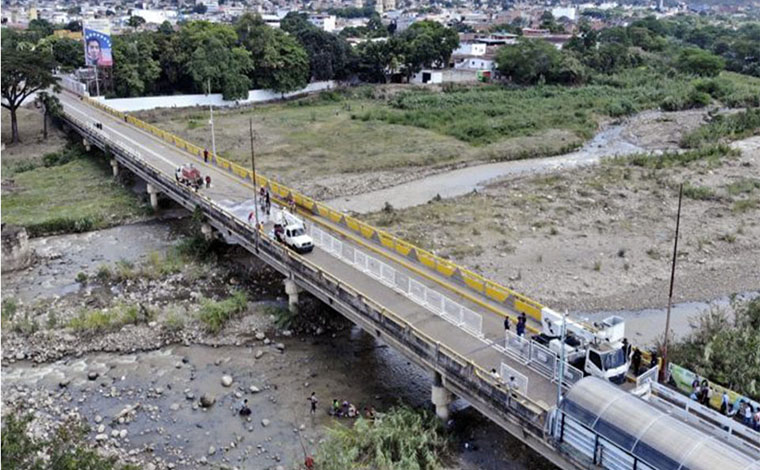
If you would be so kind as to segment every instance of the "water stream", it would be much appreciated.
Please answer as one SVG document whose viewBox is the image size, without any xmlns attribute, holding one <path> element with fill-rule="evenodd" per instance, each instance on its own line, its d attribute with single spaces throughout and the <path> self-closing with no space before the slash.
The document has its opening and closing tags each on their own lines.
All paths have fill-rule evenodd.
<svg viewBox="0 0 760 470">
<path fill-rule="evenodd" d="M 365 213 L 378 211 L 388 202 L 395 208 L 406 208 L 426 203 L 438 195 L 444 198 L 456 197 L 483 188 L 486 183 L 500 177 L 549 172 L 589 165 L 599 162 L 603 157 L 617 155 L 627 155 L 645 151 L 646 150 L 626 140 L 623 135 L 625 125 L 612 125 L 598 133 L 580 149 L 570 153 L 551 157 L 508 161 L 472 166 L 437 174 L 392 187 L 348 197 L 339 197 L 325 203 L 338 210 Z"/>
</svg>

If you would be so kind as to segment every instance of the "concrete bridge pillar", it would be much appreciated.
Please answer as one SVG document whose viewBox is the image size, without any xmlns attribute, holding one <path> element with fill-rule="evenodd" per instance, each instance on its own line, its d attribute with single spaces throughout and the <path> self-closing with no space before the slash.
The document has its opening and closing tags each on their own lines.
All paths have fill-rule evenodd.
<svg viewBox="0 0 760 470">
<path fill-rule="evenodd" d="M 117 178 L 119 174 L 119 166 L 118 162 L 115 158 L 111 158 L 110 162 L 112 169 L 114 178 Z"/>
<path fill-rule="evenodd" d="M 158 192 L 155 187 L 154 187 L 149 183 L 148 183 L 146 188 L 148 193 L 150 197 L 150 201 L 151 207 L 155 210 L 157 210 L 158 206 Z"/>
<path fill-rule="evenodd" d="M 444 387 L 442 377 L 440 373 L 434 371 L 434 376 L 432 388 L 432 402 L 435 406 L 435 410 L 437 417 L 444 421 L 448 421 L 449 417 L 449 406 L 453 400 L 453 394 Z"/>
<path fill-rule="evenodd" d="M 214 234 L 213 227 L 209 224 L 204 222 L 201 226 L 201 231 L 203 235 L 205 240 L 209 241 L 213 239 Z"/>
<path fill-rule="evenodd" d="M 286 278 L 284 282 L 285 286 L 285 290 L 288 295 L 288 304 L 290 312 L 297 313 L 298 309 L 299 295 L 301 289 L 296 283 L 294 279 L 290 278 Z"/>
<path fill-rule="evenodd" d="M 91 150 L 91 145 L 86 138 L 83 138 L 83 144 L 87 152 Z"/>
</svg>

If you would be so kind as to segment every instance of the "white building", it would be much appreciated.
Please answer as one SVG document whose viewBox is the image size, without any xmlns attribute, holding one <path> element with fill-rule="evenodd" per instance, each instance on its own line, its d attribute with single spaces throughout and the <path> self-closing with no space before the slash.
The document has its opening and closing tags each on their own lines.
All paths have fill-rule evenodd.
<svg viewBox="0 0 760 470">
<path fill-rule="evenodd" d="M 177 11 L 152 9 L 133 9 L 131 13 L 132 16 L 139 16 L 145 19 L 146 23 L 153 24 L 161 24 L 165 21 L 168 21 L 173 24 L 177 22 Z"/>
<path fill-rule="evenodd" d="M 443 70 L 438 70 L 424 69 L 412 76 L 411 82 L 418 84 L 438 84 L 443 83 Z"/>
<path fill-rule="evenodd" d="M 327 32 L 331 32 L 335 31 L 336 27 L 336 15 L 309 15 L 309 21 L 310 23 Z"/>
<path fill-rule="evenodd" d="M 480 57 L 467 57 L 462 59 L 455 63 L 454 68 L 461 70 L 480 70 L 493 72 L 496 68 L 496 64 L 494 60 Z"/>
<path fill-rule="evenodd" d="M 454 56 L 460 55 L 465 56 L 482 56 L 486 54 L 486 43 L 461 43 L 457 49 L 452 52 Z"/>
<path fill-rule="evenodd" d="M 279 16 L 270 14 L 264 14 L 260 15 L 263 21 L 269 26 L 275 28 L 280 28 L 280 22 L 281 18 Z"/>
<path fill-rule="evenodd" d="M 577 16 L 577 8 L 573 7 L 556 7 L 552 8 L 551 12 L 555 19 L 559 19 L 560 18 L 565 17 L 572 21 L 575 21 Z"/>
</svg>

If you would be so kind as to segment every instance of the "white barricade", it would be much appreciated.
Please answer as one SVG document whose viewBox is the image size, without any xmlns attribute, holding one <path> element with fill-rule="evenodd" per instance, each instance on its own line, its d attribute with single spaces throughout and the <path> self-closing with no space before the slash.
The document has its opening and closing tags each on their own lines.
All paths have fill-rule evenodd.
<svg viewBox="0 0 760 470">
<path fill-rule="evenodd" d="M 563 370 L 563 384 L 565 384 L 569 387 L 576 383 L 584 377 L 584 373 L 579 369 L 566 362 L 565 362 Z M 556 372 L 554 380 L 558 380 L 560 371 L 559 360 L 556 367 Z"/>
<path fill-rule="evenodd" d="M 344 243 L 342 247 L 342 258 L 346 261 L 352 264 L 354 264 L 355 260 L 355 252 L 356 250 L 348 244 Z"/>
<path fill-rule="evenodd" d="M 651 382 L 656 383 L 658 378 L 659 372 L 659 365 L 651 368 L 636 378 L 636 386 L 638 387 L 646 383 Z"/>
<path fill-rule="evenodd" d="M 502 362 L 499 373 L 501 378 L 501 382 L 508 388 L 511 384 L 514 389 L 527 397 L 528 391 L 528 378 L 524 375 L 520 373 L 513 368 Z"/>
<path fill-rule="evenodd" d="M 398 271 L 394 271 L 394 284 L 396 288 L 401 291 L 406 295 L 409 295 L 410 291 L 410 278 L 404 274 Z"/>
<path fill-rule="evenodd" d="M 377 259 L 367 255 L 321 229 L 311 226 L 307 229 L 315 244 L 328 252 L 354 266 L 361 271 L 377 279 L 384 284 L 399 291 L 411 299 L 452 323 L 480 338 L 484 337 L 482 330 L 483 319 L 481 315 L 465 307 L 441 294 Z"/>
<path fill-rule="evenodd" d="M 462 327 L 468 330 L 477 336 L 482 337 L 482 316 L 465 307 L 461 307 L 462 317 Z"/>
<path fill-rule="evenodd" d="M 539 372 L 546 374 L 551 378 L 555 376 L 555 369 L 558 361 L 556 353 L 545 347 L 533 341 L 530 348 L 531 352 L 530 359 L 531 357 L 531 364 L 537 368 Z"/>
<path fill-rule="evenodd" d="M 443 316 L 456 324 L 462 324 L 461 316 L 462 318 L 461 310 L 461 306 L 447 298 L 444 298 Z"/>
<path fill-rule="evenodd" d="M 426 302 L 429 307 L 436 313 L 440 315 L 442 312 L 443 296 L 435 291 L 431 289 L 426 289 Z"/>
<path fill-rule="evenodd" d="M 378 260 L 373 257 L 367 256 L 367 267 L 368 273 L 374 277 L 379 279 L 382 275 L 382 271 L 381 264 Z"/>
<path fill-rule="evenodd" d="M 505 338 L 505 347 L 506 353 L 514 357 L 519 361 L 527 365 L 531 358 L 530 348 L 531 350 L 531 341 L 526 338 L 518 336 L 518 335 L 510 331 L 506 331 Z"/>
</svg>

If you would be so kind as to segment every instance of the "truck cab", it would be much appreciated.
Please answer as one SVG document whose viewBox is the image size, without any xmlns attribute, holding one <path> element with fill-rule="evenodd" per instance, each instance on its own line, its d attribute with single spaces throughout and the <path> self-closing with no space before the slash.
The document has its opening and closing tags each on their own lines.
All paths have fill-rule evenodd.
<svg viewBox="0 0 760 470">
<path fill-rule="evenodd" d="M 277 240 L 286 245 L 300 254 L 312 252 L 314 246 L 312 238 L 307 234 L 302 221 L 298 218 L 283 209 L 275 216 L 274 231 L 274 235 Z"/>
<path fill-rule="evenodd" d="M 617 316 L 610 316 L 598 323 L 590 324 L 582 323 L 575 320 L 567 319 L 567 326 L 564 344 L 564 355 L 566 362 L 583 371 L 584 375 L 589 375 L 608 380 L 614 383 L 622 383 L 630 365 L 629 351 L 624 340 L 624 320 Z M 562 316 L 545 307 L 542 311 L 542 332 L 533 338 L 538 342 L 544 345 L 557 354 L 561 356 L 562 348 L 561 333 Z"/>
</svg>

